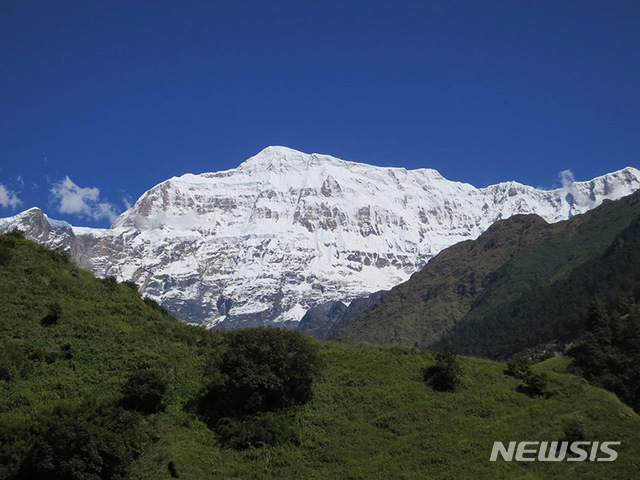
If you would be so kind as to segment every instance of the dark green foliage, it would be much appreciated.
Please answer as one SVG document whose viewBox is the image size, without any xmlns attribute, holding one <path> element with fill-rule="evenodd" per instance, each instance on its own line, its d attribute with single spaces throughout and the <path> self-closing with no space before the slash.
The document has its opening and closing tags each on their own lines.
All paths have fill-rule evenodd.
<svg viewBox="0 0 640 480">
<path fill-rule="evenodd" d="M 121 403 L 125 408 L 148 414 L 156 413 L 161 410 L 163 396 L 167 389 L 167 383 L 158 372 L 153 370 L 138 370 L 131 375 L 122 389 L 123 395 Z"/>
<path fill-rule="evenodd" d="M 587 307 L 587 319 L 590 331 L 601 346 L 606 346 L 611 344 L 612 340 L 612 322 L 607 310 L 606 306 L 602 300 L 596 297 Z"/>
<path fill-rule="evenodd" d="M 19 339 L 9 339 L 0 340 L 0 380 L 12 381 L 18 379 L 28 379 L 29 375 L 45 364 L 51 364 L 60 359 L 68 359 L 72 357 L 68 344 L 58 347 L 57 345 L 45 344 L 32 344 Z"/>
<path fill-rule="evenodd" d="M 198 412 L 217 433 L 223 445 L 237 449 L 244 449 L 250 446 L 275 445 L 293 440 L 295 436 L 291 421 L 286 415 L 285 409 L 306 403 L 312 398 L 312 381 L 320 370 L 322 362 L 317 345 L 302 333 L 272 328 L 259 327 L 230 332 L 225 335 L 227 346 L 218 366 L 221 376 L 208 387 L 198 403 Z"/>
<path fill-rule="evenodd" d="M 143 300 L 145 304 L 160 313 L 165 316 L 169 316 L 170 315 L 167 309 L 163 307 L 154 300 L 146 296 Z M 137 292 L 137 288 L 136 286 L 136 290 Z"/>
<path fill-rule="evenodd" d="M 530 372 L 523 378 L 524 384 L 517 388 L 518 392 L 524 393 L 532 397 L 538 396 L 548 398 L 553 394 L 548 385 L 549 381 L 548 375 L 544 373 L 536 373 Z"/>
<path fill-rule="evenodd" d="M 587 314 L 591 328 L 585 339 L 580 343 L 569 350 L 568 354 L 573 358 L 572 369 L 583 376 L 591 383 L 614 392 L 624 401 L 637 411 L 640 411 L 640 352 L 640 312 L 636 306 L 630 304 L 628 299 L 624 299 L 622 309 L 628 313 L 621 315 L 617 312 L 608 313 L 602 302 L 596 299 L 590 304 Z"/>
<path fill-rule="evenodd" d="M 543 373 L 534 373 L 531 369 L 532 362 L 527 356 L 520 354 L 512 358 L 508 363 L 504 373 L 515 378 L 522 380 L 524 383 L 518 386 L 517 390 L 532 397 L 540 396 L 547 398 L 553 394 L 548 385 L 549 379 L 547 375 Z"/>
<path fill-rule="evenodd" d="M 219 420 L 216 429 L 221 443 L 224 447 L 242 450 L 252 447 L 275 446 L 289 443 L 294 444 L 298 443 L 298 430 L 292 419 L 282 413 L 264 412 L 259 414 L 240 418 L 223 418 Z"/>
<path fill-rule="evenodd" d="M 8 339 L 6 340 L 0 341 L 0 380 L 4 380 L 9 381 L 20 376 L 27 359 L 27 350 L 23 345 Z"/>
<path fill-rule="evenodd" d="M 532 363 L 527 356 L 523 355 L 517 355 L 510 360 L 507 364 L 507 368 L 504 373 L 518 379 L 524 379 L 531 374 L 531 367 Z"/>
<path fill-rule="evenodd" d="M 109 290 L 113 291 L 117 288 L 118 284 L 116 277 L 112 276 L 107 276 L 107 277 L 100 279 L 100 282 Z"/>
<path fill-rule="evenodd" d="M 441 391 L 454 391 L 462 384 L 462 367 L 457 357 L 457 351 L 451 343 L 445 345 L 435 354 L 436 364 L 425 369 L 423 373 L 423 378 L 425 382 L 436 390 Z"/>
<path fill-rule="evenodd" d="M 14 229 L 2 235 L 3 239 L 2 241 L 5 242 L 14 242 L 17 240 L 24 240 L 25 236 L 24 232 L 18 229 Z"/>
<path fill-rule="evenodd" d="M 212 386 L 208 396 L 214 400 L 213 410 L 216 416 L 242 415 L 275 410 L 305 403 L 311 399 L 313 379 L 320 369 L 321 361 L 317 346 L 310 339 L 300 332 L 271 328 L 260 327 L 230 332 L 226 335 L 227 347 L 222 357 L 220 367 L 222 382 Z"/>
<path fill-rule="evenodd" d="M 54 249 L 48 251 L 48 255 L 53 261 L 64 264 L 71 264 L 71 259 L 69 250 L 61 246 Z"/>
<path fill-rule="evenodd" d="M 557 342 L 559 350 L 572 341 L 583 336 L 589 328 L 598 330 L 598 341 L 606 343 L 613 340 L 612 335 L 620 333 L 615 324 L 619 321 L 604 314 L 618 303 L 620 297 L 626 298 L 625 310 L 629 308 L 629 299 L 640 292 L 640 217 L 638 217 L 605 248 L 603 254 L 589 260 L 572 270 L 565 278 L 561 278 L 548 285 L 536 284 L 511 302 L 500 302 L 481 296 L 477 301 L 477 308 L 471 312 L 454 327 L 448 338 L 466 354 L 485 356 L 499 359 L 508 357 L 525 349 L 542 343 Z M 487 303 L 493 303 L 491 309 L 487 311 Z M 592 304 L 595 296 L 601 298 Z"/>
<path fill-rule="evenodd" d="M 121 284 L 129 288 L 133 291 L 137 293 L 139 292 L 138 287 L 136 283 L 132 281 L 125 281 L 121 283 Z"/>
<path fill-rule="evenodd" d="M 564 433 L 564 437 L 560 441 L 566 441 L 570 443 L 580 441 L 584 441 L 586 438 L 584 419 L 576 415 L 572 415 L 564 421 L 563 429 Z"/>
<path fill-rule="evenodd" d="M 0 266 L 7 266 L 11 258 L 11 249 L 4 244 L 0 243 Z"/>
<path fill-rule="evenodd" d="M 20 480 L 26 479 L 77 480 L 107 480 L 124 478 L 126 464 L 131 460 L 123 442 L 119 437 L 108 430 L 91 424 L 68 418 L 55 420 L 50 428 L 41 436 L 37 439 L 22 465 L 16 478 Z"/>
<path fill-rule="evenodd" d="M 61 305 L 57 302 L 52 302 L 48 307 L 46 315 L 42 318 L 40 322 L 43 327 L 51 326 L 57 324 L 62 314 L 62 309 Z"/>
</svg>

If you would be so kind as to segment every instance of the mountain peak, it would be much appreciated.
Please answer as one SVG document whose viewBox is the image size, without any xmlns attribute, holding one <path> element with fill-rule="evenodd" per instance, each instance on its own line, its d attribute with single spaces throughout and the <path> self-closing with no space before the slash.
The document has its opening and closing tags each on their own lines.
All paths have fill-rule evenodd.
<svg viewBox="0 0 640 480">
<path fill-rule="evenodd" d="M 268 169 L 277 166 L 281 166 L 287 164 L 291 164 L 306 163 L 310 155 L 303 152 L 282 146 L 268 146 L 257 154 L 244 161 L 239 167 L 241 170 L 254 169 Z"/>
<path fill-rule="evenodd" d="M 305 170 L 315 166 L 331 164 L 345 166 L 351 163 L 329 155 L 315 153 L 311 154 L 305 153 L 297 150 L 282 146 L 268 146 L 259 153 L 243 162 L 238 168 L 241 171 L 248 172 L 261 171 L 284 172 L 290 170 Z"/>
</svg>

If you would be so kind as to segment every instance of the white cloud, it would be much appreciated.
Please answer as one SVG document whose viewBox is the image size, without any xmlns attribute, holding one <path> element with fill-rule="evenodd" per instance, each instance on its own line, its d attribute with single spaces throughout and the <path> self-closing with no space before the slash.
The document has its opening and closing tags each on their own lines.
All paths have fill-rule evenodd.
<svg viewBox="0 0 640 480">
<path fill-rule="evenodd" d="M 112 222 L 117 216 L 115 208 L 112 204 L 100 200 L 100 192 L 98 188 L 90 187 L 83 188 L 78 186 L 66 175 L 65 179 L 53 185 L 50 191 L 59 213 L 82 216 L 95 220 L 99 220 L 105 218 Z"/>
<path fill-rule="evenodd" d="M 122 199 L 124 205 L 127 210 L 131 208 L 133 206 L 131 198 L 128 194 L 127 196 Z"/>
<path fill-rule="evenodd" d="M 7 189 L 4 185 L 0 184 L 0 206 L 7 208 L 14 208 L 14 209 L 22 204 L 22 201 L 18 197 L 16 193 L 12 191 Z"/>
<path fill-rule="evenodd" d="M 572 186 L 575 181 L 575 178 L 573 172 L 569 169 L 561 171 L 558 175 L 558 178 L 562 184 L 562 188 L 566 189 Z"/>
</svg>

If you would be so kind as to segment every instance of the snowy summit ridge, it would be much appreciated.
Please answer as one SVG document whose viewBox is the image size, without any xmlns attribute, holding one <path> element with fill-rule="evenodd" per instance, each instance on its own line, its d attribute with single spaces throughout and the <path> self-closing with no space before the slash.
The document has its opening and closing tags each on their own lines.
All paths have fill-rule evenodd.
<svg viewBox="0 0 640 480">
<path fill-rule="evenodd" d="M 517 214 L 536 213 L 550 223 L 565 219 L 595 207 L 605 199 L 617 199 L 640 189 L 640 171 L 631 167 L 584 182 L 576 182 L 548 192 L 511 181 L 483 188 L 444 179 L 436 170 L 378 167 L 341 160 L 327 155 L 307 154 L 284 147 L 268 147 L 234 169 L 198 175 L 188 174 L 166 180 L 143 194 L 132 208 L 123 213 L 109 230 L 71 227 L 50 220 L 36 208 L 0 222 L 0 230 L 21 227 L 31 237 L 46 245 L 68 245 L 74 260 L 100 276 L 111 275 L 136 282 L 143 293 L 159 301 L 182 320 L 222 328 L 300 320 L 308 308 L 332 300 L 350 300 L 403 282 L 441 250 L 460 241 L 476 238 L 497 220 Z"/>
</svg>

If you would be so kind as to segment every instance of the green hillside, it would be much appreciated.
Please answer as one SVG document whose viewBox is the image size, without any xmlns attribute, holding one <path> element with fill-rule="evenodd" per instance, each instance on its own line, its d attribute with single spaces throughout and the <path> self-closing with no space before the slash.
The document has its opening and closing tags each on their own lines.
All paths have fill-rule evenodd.
<svg viewBox="0 0 640 480">
<path fill-rule="evenodd" d="M 546 284 L 540 283 L 509 303 L 487 305 L 473 310 L 458 323 L 446 338 L 451 340 L 467 354 L 504 358 L 528 347 L 547 342 L 557 342 L 567 344 L 583 334 L 587 327 L 587 306 L 597 296 L 605 301 L 605 309 L 612 310 L 618 307 L 620 299 L 632 303 L 640 301 L 640 216 L 631 225 L 623 230 L 603 253 L 575 268 L 565 277 Z"/>
<path fill-rule="evenodd" d="M 517 216 L 496 223 L 475 241 L 463 242 L 443 251 L 408 281 L 383 294 L 379 302 L 335 333 L 333 338 L 342 342 L 354 344 L 361 342 L 427 347 L 436 344 L 443 338 L 449 338 L 466 353 L 497 358 L 504 358 L 525 348 L 548 342 L 568 342 L 583 334 L 585 325 L 583 312 L 595 293 L 606 295 L 618 287 L 615 281 L 598 288 L 588 281 L 581 290 L 562 293 L 558 286 L 567 287 L 570 275 L 581 276 L 588 264 L 602 258 L 618 238 L 640 215 L 640 194 L 635 194 L 615 202 L 607 202 L 590 212 L 556 224 L 548 224 L 535 215 Z M 552 304 L 538 294 L 544 289 L 555 297 Z M 505 311 L 517 310 L 517 322 L 505 317 Z M 532 302 L 536 303 L 538 309 L 530 309 Z M 568 314 L 565 322 L 559 322 L 558 317 L 564 318 Z"/>
<path fill-rule="evenodd" d="M 181 324 L 155 303 L 142 300 L 134 283 L 119 284 L 112 278 L 98 280 L 90 272 L 79 269 L 69 261 L 66 255 L 44 249 L 14 233 L 0 235 L 0 478 L 11 478 L 37 439 L 42 437 L 57 419 L 71 417 L 104 429 L 105 436 L 113 440 L 112 433 L 120 437 L 110 448 L 136 450 L 152 441 L 156 427 L 151 419 L 113 408 L 122 396 L 122 388 L 132 373 L 142 370 L 157 371 L 170 386 L 165 395 L 165 414 L 169 415 L 198 393 L 205 379 L 202 373 L 207 360 L 220 342 L 219 337 L 201 329 Z"/>
<path fill-rule="evenodd" d="M 640 418 L 611 393 L 589 386 L 584 380 L 564 373 L 563 358 L 536 365 L 534 371 L 548 373 L 547 396 L 522 394 L 522 381 L 504 373 L 504 363 L 461 357 L 462 385 L 454 392 L 437 392 L 423 381 L 423 370 L 436 362 L 432 353 L 408 347 L 350 346 L 295 336 L 320 351 L 324 366 L 312 385 L 312 401 L 276 412 L 260 414 L 261 421 L 285 424 L 293 433 L 285 442 L 237 450 L 223 446 L 221 433 L 208 427 L 196 406 L 206 386 L 223 386 L 225 375 L 234 379 L 234 371 L 223 371 L 229 353 L 243 339 L 281 337 L 270 329 L 220 334 L 181 324 L 152 302 L 142 300 L 132 284 L 97 279 L 72 265 L 63 254 L 48 251 L 15 234 L 0 235 L 0 479 L 26 478 L 34 468 L 49 468 L 45 461 L 66 454 L 64 467 L 78 475 L 63 478 L 112 479 L 444 479 L 634 479 L 640 467 Z M 615 462 L 489 462 L 493 441 L 558 440 L 577 434 L 590 441 L 622 441 Z M 287 350 L 276 352 L 285 361 L 300 359 Z M 146 401 L 141 405 L 132 401 L 144 394 Z"/>
</svg>

